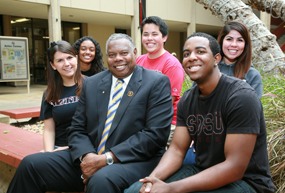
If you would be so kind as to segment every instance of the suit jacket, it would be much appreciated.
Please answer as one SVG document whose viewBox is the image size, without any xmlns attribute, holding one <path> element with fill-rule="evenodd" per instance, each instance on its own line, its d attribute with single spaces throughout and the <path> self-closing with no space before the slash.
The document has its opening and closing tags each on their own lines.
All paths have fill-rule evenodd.
<svg viewBox="0 0 285 193">
<path fill-rule="evenodd" d="M 164 153 L 165 147 L 170 131 L 170 127 L 173 114 L 170 84 L 168 77 L 160 73 L 146 69 L 137 65 L 128 84 L 114 118 L 105 147 L 107 151 L 112 151 L 121 163 L 128 162 L 135 162 L 148 160 L 155 156 L 160 156 Z M 90 152 L 97 152 L 97 148 L 100 142 L 107 114 L 112 81 L 112 76 L 111 71 L 107 70 L 86 79 L 82 91 L 77 109 L 73 117 L 72 123 L 68 130 L 68 139 L 72 157 L 75 162 L 81 156 Z"/>
</svg>

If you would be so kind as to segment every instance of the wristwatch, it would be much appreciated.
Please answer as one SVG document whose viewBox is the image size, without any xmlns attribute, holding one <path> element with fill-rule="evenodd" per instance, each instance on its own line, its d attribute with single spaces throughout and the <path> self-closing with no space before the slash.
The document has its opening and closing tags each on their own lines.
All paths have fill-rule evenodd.
<svg viewBox="0 0 285 193">
<path fill-rule="evenodd" d="M 106 152 L 105 154 L 106 158 L 106 162 L 108 165 L 112 165 L 114 162 L 113 158 L 110 152 Z"/>
</svg>

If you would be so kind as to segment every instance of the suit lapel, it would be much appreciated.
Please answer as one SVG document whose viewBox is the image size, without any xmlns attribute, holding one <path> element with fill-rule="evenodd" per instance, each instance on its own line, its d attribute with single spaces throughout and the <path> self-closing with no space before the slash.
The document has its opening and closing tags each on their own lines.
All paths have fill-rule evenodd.
<svg viewBox="0 0 285 193">
<path fill-rule="evenodd" d="M 133 74 L 131 78 L 123 95 L 123 97 L 118 108 L 112 124 L 111 129 L 110 127 L 109 138 L 112 133 L 117 127 L 119 123 L 123 117 L 127 109 L 129 104 L 135 96 L 139 89 L 141 85 L 142 77 L 142 68 L 141 68 L 137 66 L 135 69 Z"/>
<path fill-rule="evenodd" d="M 106 120 L 108 109 L 109 100 L 111 89 L 112 80 L 112 76 L 111 73 L 108 73 L 101 81 L 99 85 L 98 83 L 98 90 L 96 89 L 98 92 L 99 93 L 94 93 L 95 95 L 98 94 L 98 106 L 100 110 L 101 108 L 101 112 L 99 112 L 99 119 L 100 125 L 102 125 L 98 131 L 99 136 L 101 136 L 104 129 L 104 125 Z"/>
</svg>

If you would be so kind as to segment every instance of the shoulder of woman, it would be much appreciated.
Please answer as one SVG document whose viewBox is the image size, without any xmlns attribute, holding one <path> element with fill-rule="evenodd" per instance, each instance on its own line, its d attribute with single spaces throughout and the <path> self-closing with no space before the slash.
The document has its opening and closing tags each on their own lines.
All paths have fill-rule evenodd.
<svg viewBox="0 0 285 193">
<path fill-rule="evenodd" d="M 252 66 L 249 68 L 249 70 L 247 74 L 251 76 L 261 76 L 259 71 L 257 69 Z"/>
</svg>

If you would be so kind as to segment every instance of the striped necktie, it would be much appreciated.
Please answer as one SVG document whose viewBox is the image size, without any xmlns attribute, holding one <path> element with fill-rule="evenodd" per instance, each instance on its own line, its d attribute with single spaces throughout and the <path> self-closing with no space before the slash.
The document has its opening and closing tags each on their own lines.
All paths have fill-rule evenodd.
<svg viewBox="0 0 285 193">
<path fill-rule="evenodd" d="M 123 85 L 124 81 L 122 79 L 118 79 L 115 86 L 111 102 L 109 105 L 108 110 L 107 117 L 101 139 L 100 143 L 98 147 L 98 154 L 102 154 L 105 150 L 105 144 L 107 140 L 108 136 L 112 123 L 113 120 L 116 113 L 116 111 L 120 103 L 121 99 L 123 95 Z"/>
</svg>

